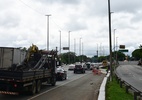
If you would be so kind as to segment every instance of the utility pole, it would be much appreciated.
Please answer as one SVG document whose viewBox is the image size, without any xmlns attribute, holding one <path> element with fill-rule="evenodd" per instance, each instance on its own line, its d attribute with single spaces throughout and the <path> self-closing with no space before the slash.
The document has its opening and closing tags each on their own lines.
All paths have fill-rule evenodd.
<svg viewBox="0 0 142 100">
<path fill-rule="evenodd" d="M 49 52 L 49 16 L 52 16 L 50 15 L 44 15 L 47 16 L 47 49 Z"/>
<path fill-rule="evenodd" d="M 110 81 L 112 81 L 112 73 L 113 75 L 112 70 L 112 47 L 111 34 L 111 18 L 110 5 L 110 0 L 108 0 L 108 11 L 109 25 L 109 41 L 110 55 Z"/>
</svg>

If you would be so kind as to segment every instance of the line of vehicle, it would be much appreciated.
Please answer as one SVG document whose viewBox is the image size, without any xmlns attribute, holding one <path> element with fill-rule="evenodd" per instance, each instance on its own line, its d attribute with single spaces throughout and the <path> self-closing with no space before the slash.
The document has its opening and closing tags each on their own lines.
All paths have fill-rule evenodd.
<svg viewBox="0 0 142 100">
<path fill-rule="evenodd" d="M 32 100 L 48 92 L 58 88 L 69 83 L 74 81 L 88 74 L 85 74 L 73 80 L 71 80 L 60 85 L 50 89 L 46 91 L 36 95 L 37 96 L 34 96 L 26 100 Z"/>
</svg>

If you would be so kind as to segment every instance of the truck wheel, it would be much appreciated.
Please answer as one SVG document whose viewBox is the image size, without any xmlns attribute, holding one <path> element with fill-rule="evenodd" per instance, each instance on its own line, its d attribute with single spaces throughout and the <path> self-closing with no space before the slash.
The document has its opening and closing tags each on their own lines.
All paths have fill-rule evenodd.
<svg viewBox="0 0 142 100">
<path fill-rule="evenodd" d="M 39 79 L 36 84 L 36 93 L 39 93 L 41 89 L 41 81 Z"/>
<path fill-rule="evenodd" d="M 65 81 L 67 79 L 67 75 L 65 75 Z"/>
<path fill-rule="evenodd" d="M 33 81 L 32 86 L 29 87 L 29 91 L 31 95 L 34 95 L 36 92 L 36 83 L 37 82 Z"/>
<path fill-rule="evenodd" d="M 51 79 L 51 85 L 54 86 L 55 86 L 56 82 L 56 76 L 53 76 Z"/>
</svg>

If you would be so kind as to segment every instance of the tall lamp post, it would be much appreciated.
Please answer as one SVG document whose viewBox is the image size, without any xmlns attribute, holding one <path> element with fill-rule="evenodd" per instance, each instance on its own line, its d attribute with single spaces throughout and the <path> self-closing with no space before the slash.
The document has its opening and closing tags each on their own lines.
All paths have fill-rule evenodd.
<svg viewBox="0 0 142 100">
<path fill-rule="evenodd" d="M 47 16 L 47 50 L 49 50 L 49 16 L 52 16 L 50 14 L 48 15 L 44 15 Z"/>
<path fill-rule="evenodd" d="M 70 63 L 70 32 L 72 31 L 69 31 L 68 34 L 68 44 L 69 50 L 68 59 L 68 63 Z"/>
<path fill-rule="evenodd" d="M 116 60 L 116 55 L 115 48 L 116 50 L 115 41 L 115 33 L 116 29 L 114 29 L 114 60 Z M 115 65 L 116 65 L 116 64 L 115 63 Z"/>
<path fill-rule="evenodd" d="M 116 49 L 115 42 L 115 33 L 116 29 L 114 29 L 114 53 L 115 51 L 115 47 Z"/>
<path fill-rule="evenodd" d="M 79 46 L 79 50 L 80 60 L 82 63 L 81 58 L 81 39 L 83 38 L 80 38 L 80 39 L 79 43 L 80 41 Z"/>
<path fill-rule="evenodd" d="M 61 31 L 59 29 L 60 35 L 60 46 L 59 51 L 60 49 L 60 55 L 61 53 Z"/>
<path fill-rule="evenodd" d="M 108 13 L 109 27 L 109 42 L 110 56 L 110 81 L 112 81 L 112 47 L 111 34 L 111 18 L 110 5 L 110 0 L 108 0 Z"/>
<path fill-rule="evenodd" d="M 118 43 L 118 37 L 116 37 L 116 66 L 118 64 L 118 60 L 117 56 L 118 50 L 117 49 L 118 45 L 117 47 Z"/>
<path fill-rule="evenodd" d="M 74 39 L 74 52 L 76 55 L 76 39 Z M 74 54 L 74 63 L 76 60 L 76 58 Z"/>
</svg>

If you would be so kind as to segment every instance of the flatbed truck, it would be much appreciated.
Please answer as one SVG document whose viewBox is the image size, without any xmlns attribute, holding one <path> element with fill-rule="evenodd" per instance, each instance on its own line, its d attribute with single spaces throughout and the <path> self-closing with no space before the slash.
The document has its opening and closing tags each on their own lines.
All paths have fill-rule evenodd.
<svg viewBox="0 0 142 100">
<path fill-rule="evenodd" d="M 37 45 L 32 45 L 28 50 L 25 56 L 25 59 L 19 64 L 12 63 L 10 67 L 1 67 L 0 70 L 0 94 L 18 95 L 19 94 L 25 92 L 27 92 L 33 95 L 33 94 L 38 93 L 40 92 L 42 84 L 43 83 L 47 82 L 47 84 L 51 84 L 53 87 L 56 83 L 56 73 L 57 55 L 57 50 L 46 51 L 38 50 L 39 49 L 35 46 Z M 5 58 L 1 57 L 2 58 L 4 59 Z M 0 54 L 2 54 L 1 52 Z"/>
</svg>

